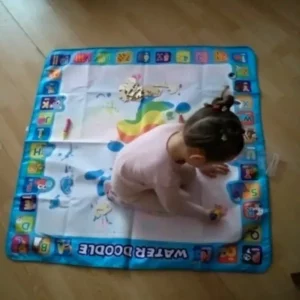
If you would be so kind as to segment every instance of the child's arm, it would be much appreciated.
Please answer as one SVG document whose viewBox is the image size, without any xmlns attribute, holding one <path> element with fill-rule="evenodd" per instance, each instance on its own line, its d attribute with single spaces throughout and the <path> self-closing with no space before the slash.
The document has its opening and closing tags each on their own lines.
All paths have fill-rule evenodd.
<svg viewBox="0 0 300 300">
<path fill-rule="evenodd" d="M 156 186 L 155 190 L 161 204 L 167 212 L 183 216 L 193 217 L 198 219 L 203 218 L 208 219 L 212 211 L 194 203 L 190 201 L 190 195 L 184 190 L 180 188 L 173 187 Z"/>
</svg>

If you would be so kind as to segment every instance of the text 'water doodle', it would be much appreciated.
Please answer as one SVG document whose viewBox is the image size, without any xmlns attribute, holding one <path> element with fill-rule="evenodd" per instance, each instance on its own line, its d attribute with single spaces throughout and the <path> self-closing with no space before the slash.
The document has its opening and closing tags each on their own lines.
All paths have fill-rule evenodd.
<svg viewBox="0 0 300 300">
<path fill-rule="evenodd" d="M 107 146 L 110 151 L 115 152 L 119 152 L 123 147 L 124 146 L 121 142 L 117 141 L 110 141 Z"/>
<path fill-rule="evenodd" d="M 73 174 L 73 168 L 67 165 L 65 167 L 65 174 L 67 175 L 60 179 L 60 186 L 61 190 L 64 194 L 68 196 L 71 194 L 73 185 L 74 185 Z"/>
</svg>

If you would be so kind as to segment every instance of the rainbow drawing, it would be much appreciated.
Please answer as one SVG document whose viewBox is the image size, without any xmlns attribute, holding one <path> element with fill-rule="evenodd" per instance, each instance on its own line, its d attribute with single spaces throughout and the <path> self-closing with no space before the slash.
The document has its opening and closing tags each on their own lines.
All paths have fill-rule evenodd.
<svg viewBox="0 0 300 300">
<path fill-rule="evenodd" d="M 121 121 L 117 124 L 117 128 L 120 140 L 125 143 L 129 143 L 142 134 L 152 129 L 157 126 L 165 123 L 162 112 L 170 109 L 174 106 L 172 103 L 163 101 L 159 102 L 153 102 L 153 101 L 144 104 L 138 109 L 135 120 L 125 120 Z"/>
</svg>

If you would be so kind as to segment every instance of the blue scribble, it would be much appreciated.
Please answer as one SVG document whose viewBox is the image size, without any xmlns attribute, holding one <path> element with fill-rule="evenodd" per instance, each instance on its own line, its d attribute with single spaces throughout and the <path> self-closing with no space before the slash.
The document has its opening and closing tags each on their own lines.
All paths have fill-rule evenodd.
<svg viewBox="0 0 300 300">
<path fill-rule="evenodd" d="M 109 175 L 104 175 L 104 171 L 100 169 L 101 170 L 91 171 L 87 172 L 84 177 L 85 177 L 86 180 L 98 180 L 97 187 L 97 193 L 99 196 L 103 196 L 107 193 L 105 193 L 104 185 L 105 181 L 107 181 L 111 179 L 111 176 Z"/>
<path fill-rule="evenodd" d="M 67 165 L 65 167 L 65 173 L 68 175 L 62 178 L 61 177 L 60 183 L 60 187 L 62 192 L 67 196 L 71 194 L 73 185 L 74 185 L 73 174 L 73 168 Z"/>
<path fill-rule="evenodd" d="M 182 114 L 189 112 L 191 109 L 191 108 L 190 104 L 185 102 L 182 102 L 178 104 L 175 110 L 177 112 L 175 113 Z"/>
<path fill-rule="evenodd" d="M 54 209 L 60 207 L 60 197 L 58 194 L 54 199 L 50 200 L 49 210 L 50 209 Z"/>
<path fill-rule="evenodd" d="M 104 196 L 106 194 L 105 191 L 104 186 L 104 182 L 110 180 L 111 178 L 111 176 L 102 176 L 98 182 L 97 187 L 97 192 L 99 196 Z"/>
<path fill-rule="evenodd" d="M 72 188 L 74 184 L 74 181 L 72 177 L 70 176 L 65 176 L 67 177 L 63 177 L 60 181 L 60 187 L 62 192 L 66 195 L 70 195 L 72 191 Z"/>
<path fill-rule="evenodd" d="M 102 96 L 103 97 L 111 97 L 111 93 L 98 93 L 96 96 L 96 98 L 98 98 Z"/>
<path fill-rule="evenodd" d="M 119 141 L 110 141 L 107 146 L 110 151 L 114 152 L 118 152 L 122 149 L 124 145 Z"/>
<path fill-rule="evenodd" d="M 73 156 L 73 146 L 70 142 L 69 146 L 69 150 L 61 160 L 62 161 L 69 158 L 69 157 Z"/>
<path fill-rule="evenodd" d="M 84 176 L 86 180 L 95 180 L 100 178 L 104 173 L 104 171 L 100 169 L 101 170 L 91 171 L 87 172 Z"/>
</svg>

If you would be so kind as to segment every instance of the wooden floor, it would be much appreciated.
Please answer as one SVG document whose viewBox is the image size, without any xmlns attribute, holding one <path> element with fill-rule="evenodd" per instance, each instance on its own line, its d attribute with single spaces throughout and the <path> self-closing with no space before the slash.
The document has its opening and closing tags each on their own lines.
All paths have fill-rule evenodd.
<svg viewBox="0 0 300 300">
<path fill-rule="evenodd" d="M 29 299 L 45 300 L 76 299 L 156 299 L 199 299 L 203 300 L 214 299 L 264 299 L 281 300 L 300 299 L 300 293 L 296 291 L 289 277 L 290 272 L 300 271 L 300 81 L 300 0 L 211 0 L 94 0 L 0 0 L 0 143 L 0 235 L 1 239 L 0 270 L 0 300 Z M 250 45 L 258 53 L 261 85 L 263 96 L 263 115 L 268 151 L 280 153 L 282 163 L 276 177 L 271 180 L 272 200 L 272 215 L 274 243 L 274 264 L 265 275 L 257 275 L 178 272 L 135 272 L 76 268 L 60 266 L 14 263 L 6 259 L 3 248 L 10 209 L 22 149 L 25 130 L 28 123 L 37 84 L 45 56 L 53 48 L 117 45 L 143 45 L 187 44 Z"/>
</svg>

